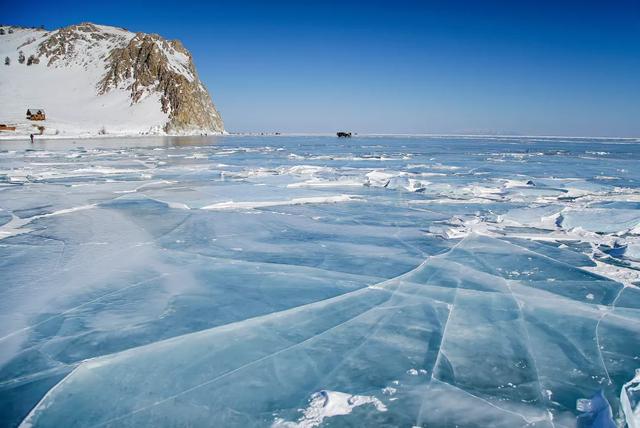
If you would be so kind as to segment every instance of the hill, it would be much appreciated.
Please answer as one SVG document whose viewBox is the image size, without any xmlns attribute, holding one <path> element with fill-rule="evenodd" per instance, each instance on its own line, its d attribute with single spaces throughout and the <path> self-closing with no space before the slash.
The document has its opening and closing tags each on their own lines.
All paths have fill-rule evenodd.
<svg viewBox="0 0 640 428">
<path fill-rule="evenodd" d="M 127 135 L 154 134 L 204 134 L 224 132 L 224 126 L 207 90 L 199 79 L 190 53 L 176 40 L 167 40 L 156 34 L 134 33 L 121 28 L 85 23 L 50 31 L 40 29 L 3 26 L 0 36 L 0 124 L 18 127 L 15 132 L 3 131 L 0 135 L 39 133 L 38 127 L 44 127 L 44 135 L 87 136 L 103 134 Z M 45 110 L 45 121 L 26 120 L 26 111 L 33 108 Z"/>
</svg>

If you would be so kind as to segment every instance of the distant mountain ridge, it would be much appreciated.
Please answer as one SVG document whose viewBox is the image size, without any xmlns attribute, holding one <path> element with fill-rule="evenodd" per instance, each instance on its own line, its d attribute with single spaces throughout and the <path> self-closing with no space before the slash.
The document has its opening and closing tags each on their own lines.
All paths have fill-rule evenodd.
<svg viewBox="0 0 640 428">
<path fill-rule="evenodd" d="M 18 126 L 18 132 L 33 132 L 34 125 L 45 127 L 44 134 L 80 135 L 103 134 L 196 134 L 224 132 L 224 124 L 207 90 L 199 79 L 191 55 L 178 40 L 167 40 L 156 34 L 134 33 L 121 28 L 84 23 L 50 31 L 39 29 L 3 26 L 4 33 L 0 37 L 0 123 Z M 25 120 L 25 111 L 34 105 L 45 110 L 47 119 L 41 123 L 32 123 Z"/>
</svg>

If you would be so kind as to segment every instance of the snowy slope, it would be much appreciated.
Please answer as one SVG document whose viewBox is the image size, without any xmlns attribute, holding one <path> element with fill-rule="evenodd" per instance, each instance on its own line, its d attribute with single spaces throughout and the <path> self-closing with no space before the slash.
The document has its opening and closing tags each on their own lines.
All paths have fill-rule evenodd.
<svg viewBox="0 0 640 428">
<path fill-rule="evenodd" d="M 161 101 L 163 94 L 159 88 L 148 86 L 134 98 L 131 86 L 134 81 L 133 77 L 123 84 L 101 90 L 100 83 L 109 71 L 111 55 L 115 50 L 125 48 L 137 35 L 119 28 L 89 24 L 82 24 L 50 32 L 42 30 L 12 27 L 4 27 L 6 33 L 0 36 L 0 123 L 18 127 L 16 132 L 1 132 L 0 138 L 20 134 L 38 133 L 36 125 L 45 126 L 44 134 L 67 136 L 96 135 L 105 133 L 118 135 L 161 134 L 166 132 L 171 119 L 171 108 L 164 109 Z M 170 42 L 158 38 L 157 51 L 166 58 L 166 67 L 176 75 L 181 75 L 191 82 L 196 81 L 208 98 L 206 91 L 195 74 L 188 55 L 170 48 Z M 47 118 L 45 122 L 33 122 L 26 120 L 25 112 L 29 108 L 44 108 Z M 223 130 L 195 126 L 179 133 L 215 133 Z M 32 55 L 39 58 L 39 63 L 30 65 L 18 62 L 20 50 L 27 59 Z M 10 65 L 4 65 L 6 56 L 10 58 Z"/>
</svg>

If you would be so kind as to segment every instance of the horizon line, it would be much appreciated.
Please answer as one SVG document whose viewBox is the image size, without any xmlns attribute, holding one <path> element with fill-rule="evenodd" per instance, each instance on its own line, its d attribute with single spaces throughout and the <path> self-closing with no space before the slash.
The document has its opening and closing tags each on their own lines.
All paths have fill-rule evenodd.
<svg viewBox="0 0 640 428">
<path fill-rule="evenodd" d="M 387 136 L 392 137 L 396 136 L 415 137 L 460 137 L 503 138 L 551 138 L 556 139 L 560 138 L 575 139 L 597 139 L 628 140 L 640 140 L 640 136 L 600 136 L 578 135 L 538 135 L 516 134 L 501 134 L 447 133 L 352 133 L 356 136 L 375 137 L 383 137 Z M 336 132 L 291 132 L 269 131 L 241 131 L 237 132 L 231 131 L 227 131 L 229 136 L 275 136 L 276 132 L 280 136 L 335 136 Z"/>
</svg>

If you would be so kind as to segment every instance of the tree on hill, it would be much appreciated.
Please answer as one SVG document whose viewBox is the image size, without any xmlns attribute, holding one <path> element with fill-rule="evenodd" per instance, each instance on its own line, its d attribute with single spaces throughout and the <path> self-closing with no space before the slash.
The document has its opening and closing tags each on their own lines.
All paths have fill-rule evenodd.
<svg viewBox="0 0 640 428">
<path fill-rule="evenodd" d="M 39 64 L 39 57 L 38 59 L 34 54 L 30 55 L 27 61 L 27 66 L 29 66 L 33 64 Z"/>
<path fill-rule="evenodd" d="M 19 51 L 18 61 L 21 65 L 22 64 L 25 62 L 25 56 L 23 52 L 24 51 Z"/>
</svg>

